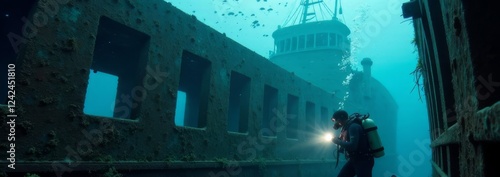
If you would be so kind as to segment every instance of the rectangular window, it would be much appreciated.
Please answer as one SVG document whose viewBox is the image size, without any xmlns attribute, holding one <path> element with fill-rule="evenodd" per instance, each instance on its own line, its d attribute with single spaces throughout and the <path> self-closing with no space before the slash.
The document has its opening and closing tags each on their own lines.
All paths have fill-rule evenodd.
<svg viewBox="0 0 500 177">
<path fill-rule="evenodd" d="M 284 40 L 280 40 L 278 44 L 278 53 L 282 53 L 284 50 Z"/>
<path fill-rule="evenodd" d="M 328 33 L 318 33 L 316 36 L 316 47 L 323 47 L 328 45 Z"/>
<path fill-rule="evenodd" d="M 484 168 L 484 172 L 485 176 L 498 176 L 499 172 L 498 171 L 498 167 L 497 162 L 500 155 L 499 148 L 500 150 L 500 142 L 497 141 L 492 139 L 492 141 L 488 141 L 481 145 L 484 148 L 482 153 L 484 156 L 484 162 L 483 160 Z M 454 168 L 460 166 L 456 163 L 454 163 Z M 453 173 L 457 173 L 460 171 L 458 170 L 457 170 Z M 463 159 L 458 159 L 461 160 Z"/>
<path fill-rule="evenodd" d="M 286 52 L 290 51 L 290 41 L 291 43 L 290 38 L 289 38 L 285 40 L 285 52 Z"/>
<path fill-rule="evenodd" d="M 231 74 L 230 89 L 229 103 L 228 114 L 228 119 L 227 130 L 231 132 L 236 132 L 243 133 L 247 132 L 248 128 L 248 119 L 250 99 L 250 78 L 244 75 L 234 71 L 233 70 Z"/>
<path fill-rule="evenodd" d="M 118 86 L 118 77 L 114 75 L 109 74 L 102 72 L 98 72 L 91 69 L 90 71 L 89 78 L 86 95 L 87 95 L 84 104 L 84 113 L 90 115 L 106 117 L 114 117 L 114 113 L 116 94 Z"/>
<path fill-rule="evenodd" d="M 184 118 L 186 103 L 186 93 L 182 91 L 177 91 L 176 109 L 175 112 L 175 125 L 180 126 L 184 126 Z"/>
<path fill-rule="evenodd" d="M 305 48 L 305 36 L 304 35 L 300 35 L 298 39 L 298 49 L 300 50 Z"/>
<path fill-rule="evenodd" d="M 291 46 L 291 51 L 293 51 L 297 50 L 297 37 L 293 37 L 292 39 Z"/>
<path fill-rule="evenodd" d="M 330 44 L 328 45 L 332 46 L 336 46 L 337 44 L 337 39 L 336 41 L 337 38 L 335 33 L 330 33 L 329 38 L 329 40 Z"/>
<path fill-rule="evenodd" d="M 448 148 L 448 153 L 449 159 L 446 160 L 449 160 L 450 164 L 447 175 L 451 177 L 454 176 L 460 176 L 460 161 L 458 153 L 459 155 L 460 153 L 460 144 L 451 144 L 447 146 Z M 498 149 L 494 151 L 498 153 Z M 487 164 L 486 162 L 485 164 Z"/>
<path fill-rule="evenodd" d="M 313 40 L 315 39 L 314 36 L 316 35 L 312 34 L 308 34 L 310 35 L 307 35 L 306 46 L 306 48 L 313 48 L 314 46 L 315 41 Z"/>
<path fill-rule="evenodd" d="M 210 81 L 211 65 L 210 61 L 187 51 L 184 51 L 182 55 L 180 78 L 178 92 L 185 93 L 186 96 L 178 95 L 177 100 L 178 106 L 184 107 L 184 109 L 177 109 L 181 112 L 176 112 L 176 121 L 175 119 L 176 126 L 183 126 L 201 128 L 206 126 L 206 116 L 208 100 Z M 183 114 L 183 117 L 179 116 Z"/>
<path fill-rule="evenodd" d="M 85 114 L 97 116 L 128 119 L 137 119 L 143 101 L 146 101 L 147 91 L 144 87 L 136 87 L 144 85 L 141 79 L 145 77 L 145 72 L 150 36 L 103 16 L 100 18 L 95 43 L 94 54 L 92 64 L 90 70 L 83 111 Z M 68 43 L 75 42 L 70 39 Z"/>
<path fill-rule="evenodd" d="M 278 109 L 278 90 L 268 85 L 265 85 L 264 92 L 263 114 L 263 118 L 261 124 L 262 130 L 271 130 L 269 131 L 262 131 L 264 137 L 265 136 L 275 136 L 275 126 L 272 127 L 271 124 L 276 122 L 272 122 L 275 115 L 275 114 L 273 110 Z"/>
<path fill-rule="evenodd" d="M 339 47 L 343 47 L 345 45 L 343 44 L 344 40 L 343 37 L 339 35 L 337 35 L 337 43 Z"/>
<path fill-rule="evenodd" d="M 287 110 L 287 114 L 286 119 L 288 123 L 286 132 L 287 138 L 294 139 L 298 139 L 298 117 L 299 101 L 297 96 L 291 95 L 289 93 L 288 97 Z"/>
</svg>

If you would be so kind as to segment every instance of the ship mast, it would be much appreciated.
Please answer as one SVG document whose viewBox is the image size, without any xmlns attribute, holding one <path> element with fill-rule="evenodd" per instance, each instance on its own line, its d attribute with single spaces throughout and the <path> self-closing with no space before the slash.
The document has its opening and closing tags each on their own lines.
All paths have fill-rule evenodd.
<svg viewBox="0 0 500 177">
<path fill-rule="evenodd" d="M 333 19 L 337 19 L 337 10 L 338 0 L 335 0 L 334 13 Z"/>
<path fill-rule="evenodd" d="M 292 13 L 290 15 L 285 21 L 282 26 L 291 26 L 300 24 L 304 24 L 313 21 L 318 21 L 331 20 L 331 19 L 336 17 L 336 15 L 333 15 L 333 11 L 324 3 L 324 0 L 302 0 L 299 7 Z"/>
<path fill-rule="evenodd" d="M 307 15 L 308 17 L 307 13 L 309 5 L 309 0 L 305 0 L 305 2 L 303 4 L 304 8 L 303 13 L 302 22 L 301 22 L 302 24 L 306 23 L 307 19 Z"/>
<path fill-rule="evenodd" d="M 316 12 L 313 12 L 309 13 L 308 10 L 310 6 L 317 4 L 323 3 L 323 0 L 320 0 L 311 2 L 308 0 L 304 0 L 304 2 L 302 3 L 304 10 L 303 8 L 303 12 L 301 24 L 303 24 L 312 19 L 316 17 Z M 309 18 L 308 18 L 309 16 L 313 16 Z"/>
</svg>

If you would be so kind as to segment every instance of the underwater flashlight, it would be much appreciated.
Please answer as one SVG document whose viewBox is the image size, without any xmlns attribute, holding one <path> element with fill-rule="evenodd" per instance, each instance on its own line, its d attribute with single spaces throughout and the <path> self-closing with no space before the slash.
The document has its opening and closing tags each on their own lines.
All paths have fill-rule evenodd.
<svg viewBox="0 0 500 177">
<path fill-rule="evenodd" d="M 333 138 L 334 137 L 332 133 L 325 133 L 323 137 L 324 141 L 329 142 L 331 142 Z"/>
</svg>

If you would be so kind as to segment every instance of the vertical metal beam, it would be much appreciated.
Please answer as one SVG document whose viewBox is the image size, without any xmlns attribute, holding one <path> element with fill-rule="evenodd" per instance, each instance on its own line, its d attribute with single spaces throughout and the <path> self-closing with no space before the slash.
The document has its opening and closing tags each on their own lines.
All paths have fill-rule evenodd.
<svg viewBox="0 0 500 177">
<path fill-rule="evenodd" d="M 309 4 L 309 0 L 305 0 L 303 5 L 304 7 L 302 22 L 302 24 L 306 23 L 307 19 L 307 15 Z"/>
<path fill-rule="evenodd" d="M 337 12 L 338 4 L 338 0 L 335 0 L 334 13 L 334 19 L 337 19 Z"/>
</svg>

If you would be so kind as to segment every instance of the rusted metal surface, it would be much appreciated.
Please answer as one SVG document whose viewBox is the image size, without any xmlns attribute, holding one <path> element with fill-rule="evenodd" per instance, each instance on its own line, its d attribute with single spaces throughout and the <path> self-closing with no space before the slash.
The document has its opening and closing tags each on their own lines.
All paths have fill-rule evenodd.
<svg viewBox="0 0 500 177">
<path fill-rule="evenodd" d="M 475 141 L 489 141 L 496 142 L 500 141 L 500 102 L 497 102 L 497 103 L 491 106 L 492 107 L 487 107 L 479 111 L 475 114 L 475 121 L 473 125 L 474 125 L 474 132 L 473 137 Z"/>
<path fill-rule="evenodd" d="M 434 147 L 451 144 L 456 144 L 460 143 L 460 140 L 458 135 L 459 131 L 458 125 L 455 124 L 442 133 L 438 138 L 433 141 L 430 146 L 434 148 Z"/>
<path fill-rule="evenodd" d="M 230 162 L 240 162 L 238 166 L 250 168 L 249 172 L 242 172 L 242 176 L 257 176 L 261 173 L 271 176 L 287 176 L 325 176 L 332 173 L 333 145 L 318 142 L 308 134 L 316 135 L 321 132 L 305 132 L 306 122 L 306 102 L 314 103 L 314 120 L 321 116 L 321 126 L 328 127 L 329 117 L 339 106 L 339 102 L 343 103 L 345 109 L 356 111 L 365 105 L 342 98 L 319 88 L 274 64 L 265 58 L 202 23 L 194 15 L 188 15 L 163 0 L 136 1 L 130 0 L 81 0 L 77 1 L 45 0 L 37 3 L 33 9 L 33 14 L 25 19 L 30 21 L 45 20 L 43 25 L 37 25 L 36 34 L 30 35 L 18 56 L 17 67 L 16 109 L 18 117 L 16 121 L 16 164 L 25 171 L 54 171 L 54 162 L 62 170 L 83 173 L 93 169 L 98 170 L 114 167 L 121 170 L 183 170 L 179 174 L 201 169 L 195 176 L 205 175 L 212 170 L 220 171 L 221 164 L 226 165 Z M 176 126 L 174 121 L 176 107 L 177 91 L 181 86 L 182 64 L 187 61 L 193 63 L 204 61 L 206 68 L 200 75 L 206 85 L 201 89 L 200 118 L 203 125 L 199 127 Z M 110 72 L 120 77 L 117 104 L 127 107 L 128 117 L 104 117 L 85 114 L 83 110 L 91 69 L 97 72 Z M 233 71 L 250 78 L 247 131 L 240 133 L 227 132 L 231 77 Z M 379 122 L 388 122 L 379 126 L 387 140 L 396 138 L 395 123 L 398 109 L 389 93 L 372 93 L 379 94 L 373 102 L 382 109 L 373 111 L 372 116 Z M 262 127 L 266 85 L 277 89 L 276 106 L 271 109 L 274 126 L 270 126 L 271 130 Z M 290 119 L 297 119 L 300 134 L 295 138 L 288 138 L 284 128 Z M 287 115 L 287 94 L 298 96 L 297 115 Z M 2 123 L 8 121 L 6 106 L 0 106 Z M 395 151 L 395 141 L 386 144 L 387 150 Z M 396 155 L 387 155 L 388 163 L 396 163 Z M 274 136 L 262 136 L 263 131 L 274 131 Z M 119 55 L 104 55 L 102 51 L 111 50 Z M 0 128 L 3 134 L 7 134 L 8 128 L 3 123 Z M 1 139 L 2 148 L 8 148 L 7 140 Z M 384 87 L 373 78 L 372 83 L 379 88 Z M 118 48 L 111 48 L 107 45 L 116 43 Z M 319 111 L 324 108 L 327 118 Z M 50 9 L 45 3 L 51 3 Z"/>
<path fill-rule="evenodd" d="M 428 102 L 433 109 L 429 109 L 429 118 L 433 140 L 431 144 L 433 148 L 433 166 L 436 170 L 437 175 L 474 176 L 498 176 L 499 172 L 491 167 L 493 162 L 489 157 L 499 154 L 488 147 L 497 147 L 500 140 L 500 128 L 498 122 L 500 118 L 500 104 L 499 93 L 496 91 L 500 85 L 498 81 L 499 72 L 497 68 L 498 61 L 490 58 L 498 55 L 498 50 L 490 50 L 493 43 L 497 43 L 499 36 L 489 25 L 491 20 L 498 18 L 498 14 L 493 9 L 489 8 L 492 4 L 476 2 L 453 0 L 445 0 L 434 3 L 434 7 L 439 6 L 439 10 L 433 9 L 430 5 L 431 1 L 425 0 L 419 0 L 420 7 L 424 12 L 422 17 L 414 19 L 416 33 L 419 49 L 419 57 L 426 62 L 444 60 L 450 60 L 450 71 L 452 76 L 451 81 L 452 88 L 444 89 L 445 84 L 439 87 L 427 84 L 428 91 L 439 94 L 429 95 Z M 436 38 L 443 37 L 435 34 L 439 33 L 439 23 L 431 20 L 433 16 L 439 16 L 443 24 L 446 38 L 446 44 L 440 44 Z M 425 71 L 426 78 L 438 78 L 449 73 L 438 69 L 438 73 Z M 440 110 L 435 108 L 446 105 L 446 100 L 455 100 L 453 107 L 446 106 Z M 449 58 L 444 58 L 439 52 L 447 52 Z M 458 162 L 449 160 L 458 156 Z M 453 93 L 451 99 L 445 93 Z M 445 161 L 448 163 L 437 163 Z"/>
<path fill-rule="evenodd" d="M 34 14 L 41 14 L 47 10 L 43 3 L 57 3 L 57 10 L 48 17 L 45 25 L 39 27 L 36 34 L 28 41 L 18 57 L 17 94 L 16 160 L 19 167 L 27 167 L 26 171 L 52 170 L 48 164 L 40 166 L 36 162 L 48 162 L 71 161 L 71 163 L 61 163 L 59 168 L 69 171 L 106 167 L 103 163 L 89 164 L 95 162 L 113 162 L 112 166 L 120 166 L 125 169 L 129 167 L 144 170 L 150 168 L 166 169 L 173 168 L 190 170 L 208 168 L 220 168 L 220 163 L 198 162 L 203 161 L 256 161 L 260 164 L 242 162 L 241 166 L 264 167 L 268 165 L 293 165 L 296 170 L 291 176 L 299 176 L 297 171 L 317 176 L 330 173 L 333 147 L 315 142 L 303 132 L 295 139 L 288 139 L 283 128 L 291 117 L 299 119 L 298 129 L 305 129 L 305 100 L 315 104 L 314 115 L 320 115 L 319 110 L 324 107 L 329 117 L 342 99 L 313 85 L 273 64 L 268 60 L 202 23 L 194 16 L 188 15 L 163 0 L 138 1 L 118 0 L 56 1 L 39 1 L 34 8 Z M 189 54 L 208 62 L 209 70 L 201 75 L 207 78 L 202 94 L 207 98 L 201 101 L 204 126 L 193 128 L 174 125 L 175 107 L 183 60 Z M 117 98 L 129 98 L 131 114 L 130 118 L 113 118 L 88 115 L 83 112 L 90 69 L 105 70 L 107 66 L 115 66 L 111 71 L 124 78 L 118 82 L 128 85 Z M 244 133 L 232 133 L 227 131 L 227 121 L 231 74 L 233 70 L 250 78 L 249 92 L 251 101 L 248 106 L 248 130 Z M 96 64 L 99 51 L 94 48 L 102 43 L 97 42 L 102 36 L 107 37 L 108 43 L 119 42 L 119 46 L 132 46 L 131 51 L 137 50 L 138 61 L 133 61 L 127 56 L 121 56 L 112 60 L 112 56 L 102 56 L 107 62 Z M 271 130 L 262 128 L 265 84 L 277 90 L 277 105 L 272 109 L 275 129 Z M 288 93 L 299 96 L 298 116 L 290 117 L 286 111 Z M 320 169 L 306 162 L 300 162 L 308 158 L 313 163 L 324 162 Z M 7 112 L 1 111 L 2 122 L 8 122 Z M 262 131 L 274 131 L 274 136 L 262 136 Z M 2 123 L 1 134 L 7 134 L 8 128 Z M 168 166 L 156 161 L 177 161 Z M 1 139 L 2 148 L 8 148 L 7 140 Z M 356 103 L 346 103 L 347 110 Z M 145 163 L 129 164 L 131 160 Z M 141 41 L 127 41 L 131 38 L 137 38 Z M 100 32 L 102 25 L 109 27 Z M 115 50 L 117 54 L 128 50 Z M 113 36 L 122 37 L 112 41 Z M 303 169 L 296 167 L 306 165 Z M 27 17 L 32 21 L 37 19 Z M 275 173 L 275 169 L 268 172 Z"/>
</svg>

